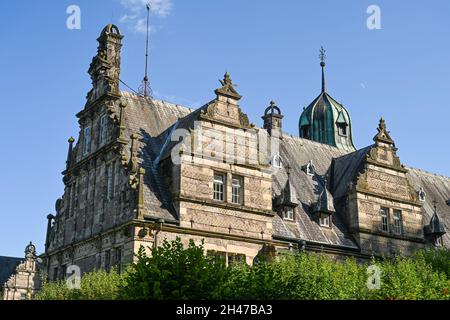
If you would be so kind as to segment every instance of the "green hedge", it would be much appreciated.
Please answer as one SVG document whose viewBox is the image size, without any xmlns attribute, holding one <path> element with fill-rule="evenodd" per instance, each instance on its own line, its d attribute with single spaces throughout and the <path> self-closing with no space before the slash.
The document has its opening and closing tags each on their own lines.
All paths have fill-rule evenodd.
<svg viewBox="0 0 450 320">
<path fill-rule="evenodd" d="M 363 299 L 450 299 L 449 250 L 422 250 L 410 257 L 399 257 L 362 264 L 352 259 L 336 262 L 321 254 L 284 254 L 274 262 L 260 262 L 253 265 L 239 264 L 226 267 L 224 261 L 218 257 L 206 257 L 203 245 L 196 245 L 191 241 L 187 248 L 182 247 L 181 239 L 170 242 L 165 241 L 163 246 L 152 250 L 151 256 L 147 256 L 143 247 L 137 255 L 137 262 L 132 264 L 121 276 L 114 271 L 108 274 L 102 271 L 87 274 L 82 278 L 80 290 L 69 290 L 65 284 L 60 282 L 44 284 L 42 292 L 35 298 L 44 300 L 85 299 L 91 300 L 100 299 L 257 299 L 336 300 Z M 368 273 L 367 268 L 369 264 L 375 264 L 381 271 L 380 289 L 371 290 L 367 288 Z"/>
</svg>

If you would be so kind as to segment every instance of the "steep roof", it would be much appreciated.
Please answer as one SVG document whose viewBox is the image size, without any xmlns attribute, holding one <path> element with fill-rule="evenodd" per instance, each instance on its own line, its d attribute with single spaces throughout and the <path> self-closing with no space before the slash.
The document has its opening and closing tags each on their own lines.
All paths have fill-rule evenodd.
<svg viewBox="0 0 450 320">
<path fill-rule="evenodd" d="M 144 207 L 150 212 L 152 217 L 168 220 L 176 220 L 176 218 L 166 186 L 164 182 L 158 166 L 154 164 L 163 148 L 166 138 L 163 134 L 179 120 L 191 114 L 193 110 L 186 107 L 154 99 L 147 98 L 126 92 L 121 92 L 122 96 L 127 102 L 127 106 L 124 110 L 125 137 L 129 138 L 132 134 L 137 133 L 140 137 L 140 143 L 138 147 L 138 163 L 145 169 L 147 173 L 144 180 Z M 126 153 L 129 158 L 130 155 L 129 148 L 126 148 Z"/>
<path fill-rule="evenodd" d="M 333 146 L 285 134 L 280 146 L 280 154 L 283 164 L 289 164 L 291 180 L 290 186 L 300 202 L 299 213 L 294 222 L 288 222 L 276 215 L 273 222 L 274 236 L 302 239 L 320 243 L 356 248 L 356 244 L 347 230 L 338 212 L 332 216 L 332 229 L 321 228 L 311 215 L 312 207 L 317 201 L 323 190 L 323 178 L 327 173 L 330 177 L 330 193 L 336 199 L 345 195 L 349 185 L 353 182 L 361 168 L 361 165 L 372 145 L 351 153 Z M 178 143 L 170 140 L 171 132 L 178 128 L 186 129 L 192 127 L 199 114 L 208 104 L 196 110 L 154 99 L 141 97 L 127 92 L 122 92 L 122 96 L 128 101 L 124 119 L 126 138 L 135 132 L 141 136 L 138 152 L 138 161 L 146 170 L 144 185 L 144 205 L 152 217 L 170 220 L 177 220 L 164 178 L 164 173 L 160 172 L 159 162 L 170 156 L 172 148 Z M 438 203 L 439 217 L 448 230 L 450 223 L 450 207 L 445 204 L 450 198 L 450 179 L 411 168 L 407 168 L 409 181 L 417 190 L 422 186 L 427 194 L 423 209 L 425 219 L 424 224 L 428 224 L 434 212 L 432 202 L 435 198 Z M 274 197 L 280 196 L 287 182 L 287 173 L 283 167 L 274 173 L 273 187 Z M 302 169 L 310 160 L 314 164 L 315 176 L 309 176 Z M 444 238 L 450 241 L 450 235 L 448 231 Z"/>
<path fill-rule="evenodd" d="M 424 203 L 423 201 L 422 211 L 424 219 L 424 225 L 428 225 L 430 222 L 434 213 L 434 201 L 436 201 L 437 211 L 440 221 L 444 226 L 447 233 L 443 235 L 444 241 L 448 246 L 450 243 L 450 207 L 446 203 L 450 198 L 450 178 L 448 177 L 431 173 L 421 170 L 409 167 L 405 167 L 408 171 L 407 176 L 409 181 L 416 191 L 423 187 L 426 194 Z"/>
<path fill-rule="evenodd" d="M 16 268 L 20 263 L 23 259 L 24 258 L 20 258 L 10 257 L 0 256 L 0 291 L 5 283 L 13 273 L 15 273 Z"/>
<path fill-rule="evenodd" d="M 337 148 L 305 139 L 284 134 L 280 147 L 280 154 L 283 164 L 283 168 L 274 172 L 273 191 L 276 196 L 280 195 L 287 180 L 286 165 L 290 166 L 290 178 L 297 194 L 300 204 L 297 208 L 298 213 L 294 222 L 285 221 L 280 216 L 276 215 L 273 221 L 274 235 L 287 238 L 295 238 L 319 243 L 357 248 L 356 244 L 347 230 L 339 214 L 332 215 L 332 225 L 330 229 L 320 227 L 314 218 L 311 209 L 317 201 L 324 187 L 323 177 L 328 171 L 333 158 L 342 156 L 346 152 Z M 315 176 L 310 176 L 301 168 L 306 165 L 311 159 L 315 169 Z"/>
</svg>

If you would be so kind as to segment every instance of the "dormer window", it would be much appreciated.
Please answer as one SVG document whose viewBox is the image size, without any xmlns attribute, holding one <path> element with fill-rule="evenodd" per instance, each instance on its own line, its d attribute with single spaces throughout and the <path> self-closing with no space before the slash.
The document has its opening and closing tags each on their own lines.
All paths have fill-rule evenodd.
<svg viewBox="0 0 450 320">
<path fill-rule="evenodd" d="M 438 247 L 442 247 L 443 245 L 442 236 L 436 236 L 434 240 L 435 240 L 434 243 L 435 246 Z"/>
<path fill-rule="evenodd" d="M 315 172 L 315 166 L 313 164 L 311 159 L 306 166 L 305 169 L 306 174 L 310 176 L 314 176 Z"/>
<path fill-rule="evenodd" d="M 417 193 L 418 193 L 418 195 L 419 201 L 424 202 L 426 199 L 426 194 L 423 188 L 424 187 L 420 187 L 420 188 Z"/>
<path fill-rule="evenodd" d="M 274 168 L 282 168 L 282 163 L 281 156 L 278 154 L 277 154 L 273 157 L 272 162 L 272 164 Z"/>
<path fill-rule="evenodd" d="M 302 137 L 306 139 L 310 139 L 310 125 L 305 125 L 301 127 L 301 129 Z"/>
<path fill-rule="evenodd" d="M 86 155 L 90 153 L 91 134 L 91 128 L 89 127 L 85 127 L 83 133 L 83 155 Z"/>
<path fill-rule="evenodd" d="M 347 136 L 347 124 L 345 123 L 338 123 L 337 126 L 338 130 L 338 134 L 342 136 Z"/>
<path fill-rule="evenodd" d="M 330 215 L 325 213 L 321 213 L 319 216 L 319 225 L 322 227 L 330 227 Z"/>
<path fill-rule="evenodd" d="M 294 219 L 294 209 L 291 207 L 285 207 L 282 212 L 283 218 L 284 220 L 293 221 Z"/>
<path fill-rule="evenodd" d="M 100 117 L 99 122 L 99 146 L 103 146 L 104 145 L 106 141 L 107 127 L 107 117 L 108 116 L 104 115 Z"/>
</svg>

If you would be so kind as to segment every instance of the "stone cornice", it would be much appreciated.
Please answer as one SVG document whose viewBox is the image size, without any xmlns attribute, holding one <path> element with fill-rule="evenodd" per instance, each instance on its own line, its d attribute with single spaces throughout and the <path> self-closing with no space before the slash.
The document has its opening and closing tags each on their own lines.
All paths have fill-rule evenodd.
<svg viewBox="0 0 450 320">
<path fill-rule="evenodd" d="M 392 196 L 388 196 L 384 195 L 374 192 L 368 190 L 360 187 L 356 187 L 356 192 L 375 197 L 390 201 L 399 202 L 415 206 L 421 207 L 422 205 L 421 203 L 417 201 L 404 199 Z"/>
<path fill-rule="evenodd" d="M 376 231 L 371 230 L 364 228 L 358 228 L 358 231 L 361 233 L 379 236 L 392 239 L 398 240 L 409 241 L 419 243 L 425 243 L 425 239 L 424 238 L 408 236 L 404 235 L 399 235 L 391 233 L 387 233 Z"/>
<path fill-rule="evenodd" d="M 266 216 L 269 217 L 274 217 L 275 213 L 272 211 L 268 211 L 256 209 L 251 208 L 251 207 L 236 205 L 229 203 L 203 199 L 183 196 L 175 197 L 175 201 L 181 201 L 199 204 L 207 206 L 210 206 L 218 208 L 226 209 L 234 211 L 238 211 Z"/>
</svg>

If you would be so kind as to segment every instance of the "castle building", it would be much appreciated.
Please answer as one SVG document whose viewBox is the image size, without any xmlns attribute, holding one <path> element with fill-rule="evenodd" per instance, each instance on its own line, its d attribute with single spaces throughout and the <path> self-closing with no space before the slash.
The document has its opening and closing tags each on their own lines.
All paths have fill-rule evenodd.
<svg viewBox="0 0 450 320">
<path fill-rule="evenodd" d="M 148 248 L 160 245 L 164 239 L 172 240 L 179 236 L 183 242 L 204 240 L 207 253 L 223 255 L 227 262 L 244 261 L 251 264 L 260 253 L 286 250 L 321 252 L 337 258 L 351 256 L 363 260 L 375 256 L 410 253 L 419 248 L 450 246 L 448 228 L 450 221 L 450 179 L 403 165 L 397 155 L 397 148 L 384 119 L 379 122 L 373 144 L 356 150 L 352 137 L 352 124 L 348 110 L 329 95 L 325 87 L 325 52 L 321 50 L 322 92 L 300 115 L 298 137 L 282 131 L 283 114 L 273 100 L 263 113 L 263 128 L 251 124 L 239 102 L 241 98 L 227 72 L 212 100 L 195 110 L 119 89 L 120 77 L 120 56 L 123 36 L 115 25 L 107 25 L 100 35 L 98 51 L 89 68 L 92 84 L 84 109 L 77 114 L 80 129 L 77 139 L 69 138 L 66 168 L 63 173 L 64 193 L 56 202 L 55 212 L 47 217 L 48 225 L 43 263 L 50 280 L 64 278 L 69 265 L 77 265 L 85 272 L 101 268 L 108 270 L 114 266 L 120 269 L 134 260 L 134 255 L 141 246 Z"/>
</svg>

